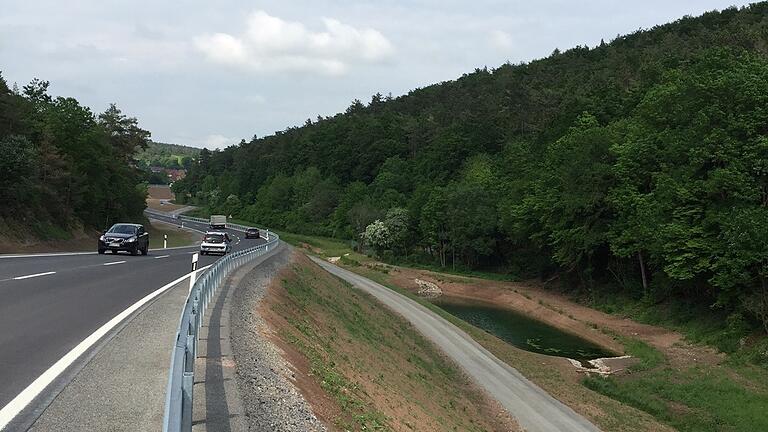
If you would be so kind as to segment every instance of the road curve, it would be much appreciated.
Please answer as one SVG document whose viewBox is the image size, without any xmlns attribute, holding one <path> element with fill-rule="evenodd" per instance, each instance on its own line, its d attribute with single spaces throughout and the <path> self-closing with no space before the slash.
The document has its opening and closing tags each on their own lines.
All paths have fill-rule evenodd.
<svg viewBox="0 0 768 432">
<path fill-rule="evenodd" d="M 147 295 L 190 271 L 192 253 L 196 251 L 196 247 L 149 251 L 149 256 L 82 254 L 68 254 L 17 256 L 0 256 L 0 341 L 0 410 L 4 407 L 32 382 L 73 348 L 107 322 Z M 58 390 L 51 388 L 42 393 L 25 411 L 24 416 L 31 418 L 39 414 Z M 233 238 L 233 251 L 261 244 L 263 239 L 245 240 L 242 233 L 228 230 Z M 212 264 L 218 257 L 201 256 L 198 268 Z M 185 221 L 185 226 L 200 231 L 207 230 L 205 225 Z M 179 222 L 172 218 L 156 217 L 171 222 Z M 66 382 L 56 383 L 59 390 Z M 81 364 L 70 368 L 75 371 Z"/>
<path fill-rule="evenodd" d="M 315 257 L 309 257 L 327 271 L 345 280 L 360 289 L 367 292 L 411 322 L 422 334 L 438 346 L 450 358 L 462 367 L 471 378 L 504 406 L 518 421 L 525 430 L 531 432 L 595 432 L 600 430 L 583 417 L 545 392 L 520 374 L 517 370 L 498 359 L 464 332 L 437 314 L 414 301 L 396 292 L 370 280 Z"/>
</svg>

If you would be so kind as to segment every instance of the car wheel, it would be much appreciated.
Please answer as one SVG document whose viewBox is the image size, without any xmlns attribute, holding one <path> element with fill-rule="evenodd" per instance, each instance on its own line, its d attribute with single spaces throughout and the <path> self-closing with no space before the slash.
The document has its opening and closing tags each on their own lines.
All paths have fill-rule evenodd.
<svg viewBox="0 0 768 432">
<path fill-rule="evenodd" d="M 136 247 L 130 250 L 130 254 L 133 256 L 136 256 L 138 253 L 138 247 Z"/>
<path fill-rule="evenodd" d="M 98 249 L 98 254 L 104 254 L 105 252 L 105 250 L 103 249 Z"/>
<path fill-rule="evenodd" d="M 145 256 L 148 254 L 148 246 L 146 246 L 141 250 L 141 254 Z"/>
<path fill-rule="evenodd" d="M 118 251 L 116 250 L 111 250 L 112 255 L 113 254 L 117 254 Z"/>
</svg>

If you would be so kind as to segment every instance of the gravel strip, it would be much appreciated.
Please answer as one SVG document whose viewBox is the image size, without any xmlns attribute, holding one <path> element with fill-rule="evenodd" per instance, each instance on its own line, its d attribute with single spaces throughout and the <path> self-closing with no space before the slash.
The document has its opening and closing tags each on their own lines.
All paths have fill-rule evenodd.
<svg viewBox="0 0 768 432">
<path fill-rule="evenodd" d="M 267 324 L 257 313 L 257 305 L 264 297 L 272 278 L 277 272 L 291 261 L 292 248 L 283 247 L 281 251 L 252 270 L 238 285 L 232 301 L 230 337 L 236 365 L 238 387 L 242 398 L 250 431 L 274 431 L 278 432 L 311 431 L 327 431 L 326 427 L 316 418 L 309 405 L 288 378 L 292 373 L 288 363 L 282 358 L 279 350 L 261 334 L 267 329 Z"/>
</svg>

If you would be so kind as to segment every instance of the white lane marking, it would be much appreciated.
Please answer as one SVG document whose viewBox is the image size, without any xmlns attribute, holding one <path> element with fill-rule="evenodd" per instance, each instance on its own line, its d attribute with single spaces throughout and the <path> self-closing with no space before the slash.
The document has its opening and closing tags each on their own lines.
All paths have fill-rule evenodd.
<svg viewBox="0 0 768 432">
<path fill-rule="evenodd" d="M 57 273 L 54 271 L 48 271 L 50 272 L 46 272 L 28 275 L 15 277 L 11 278 L 14 280 L 20 280 L 37 277 L 42 276 L 51 275 Z"/>
<path fill-rule="evenodd" d="M 125 263 L 127 261 L 117 261 L 115 262 L 111 262 L 105 263 L 102 265 L 107 266 L 119 264 Z"/>
<path fill-rule="evenodd" d="M 145 304 L 177 284 L 190 276 L 190 272 L 149 294 L 129 307 L 106 323 L 86 338 L 44 372 L 4 407 L 0 411 L 0 431 L 4 429 L 14 418 L 52 382 L 84 353 L 121 322 Z M 207 266 L 195 271 L 200 272 L 211 266 Z"/>
<path fill-rule="evenodd" d="M 0 259 L 23 258 L 38 258 L 49 257 L 70 256 L 89 255 L 93 255 L 98 252 L 63 252 L 61 253 L 47 253 L 25 254 L 16 254 L 14 255 L 0 254 Z M 199 246 L 195 245 L 191 245 L 189 246 L 183 246 L 164 248 L 156 248 L 148 249 L 151 251 L 180 249 L 195 248 Z M 195 230 L 201 233 L 204 231 Z"/>
<path fill-rule="evenodd" d="M 153 257 L 156 259 L 160 259 L 170 257 L 170 255 L 161 255 L 163 256 L 159 256 Z"/>
<path fill-rule="evenodd" d="M 89 255 L 98 253 L 96 252 L 63 252 L 61 253 L 47 253 L 25 254 L 20 254 L 12 255 L 0 254 L 0 259 L 13 258 L 24 258 L 47 257 L 67 256 L 84 255 Z"/>
</svg>

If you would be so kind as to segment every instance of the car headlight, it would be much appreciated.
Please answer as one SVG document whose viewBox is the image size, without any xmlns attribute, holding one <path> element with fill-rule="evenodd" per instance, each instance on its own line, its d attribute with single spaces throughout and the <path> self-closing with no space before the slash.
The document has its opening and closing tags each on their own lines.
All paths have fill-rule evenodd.
<svg viewBox="0 0 768 432">
<path fill-rule="evenodd" d="M 105 238 L 103 234 L 102 236 L 100 236 L 99 240 L 103 242 L 105 241 Z"/>
<path fill-rule="evenodd" d="M 131 237 L 127 239 L 126 238 L 126 242 L 135 242 L 137 239 L 137 237 L 133 236 L 135 237 Z"/>
</svg>

